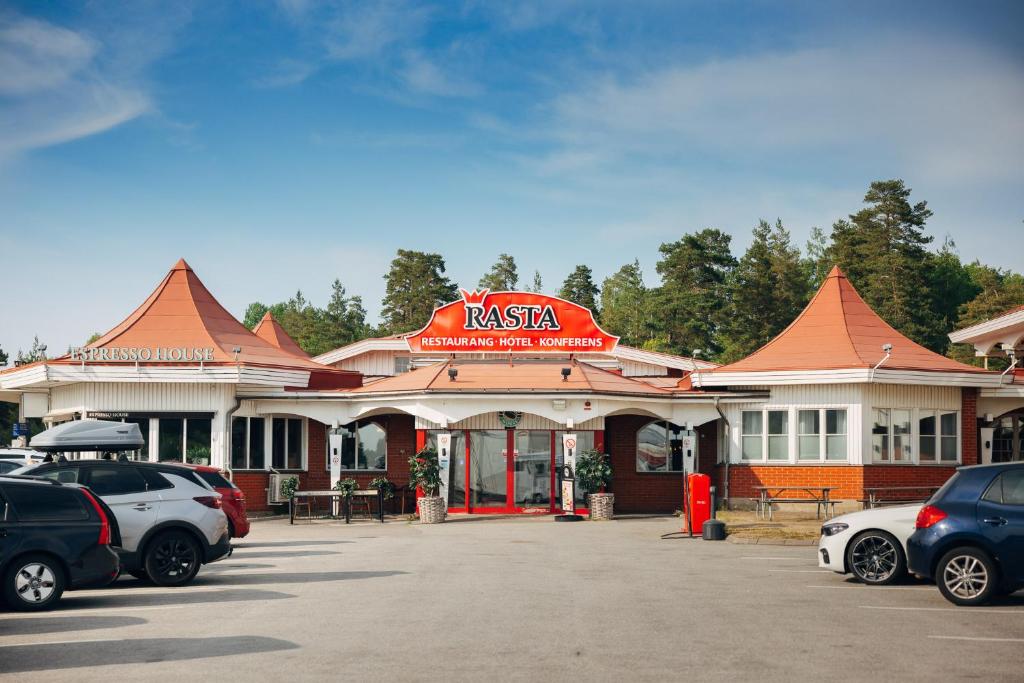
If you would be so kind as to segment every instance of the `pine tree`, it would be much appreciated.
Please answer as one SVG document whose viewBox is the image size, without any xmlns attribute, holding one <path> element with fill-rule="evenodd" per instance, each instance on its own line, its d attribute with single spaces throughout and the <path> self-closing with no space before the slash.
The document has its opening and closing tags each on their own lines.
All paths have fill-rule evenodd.
<svg viewBox="0 0 1024 683">
<path fill-rule="evenodd" d="M 336 278 L 332 284 L 332 294 L 327 306 L 317 318 L 318 322 L 315 340 L 315 350 L 305 349 L 312 355 L 318 355 L 365 338 L 369 335 L 369 327 L 366 323 L 366 311 L 359 296 L 348 297 L 345 287 Z"/>
<path fill-rule="evenodd" d="M 659 250 L 663 256 L 657 265 L 657 272 L 662 276 L 662 284 L 654 295 L 654 306 L 658 313 L 658 335 L 651 345 L 644 347 L 691 355 L 694 349 L 701 349 L 704 359 L 715 359 L 722 350 L 717 340 L 720 325 L 728 314 L 729 304 L 726 281 L 736 262 L 730 251 L 731 236 L 717 229 L 705 229 L 692 234 L 686 234 L 676 242 L 662 244 Z"/>
<path fill-rule="evenodd" d="M 961 307 L 972 300 L 981 290 L 980 285 L 973 280 L 969 268 L 961 262 L 954 243 L 947 238 L 938 253 L 929 256 L 929 289 L 931 297 L 931 307 L 938 319 L 938 323 L 943 333 L 941 343 L 935 350 L 944 353 L 948 349 L 949 343 L 947 333 L 956 328 Z"/>
<path fill-rule="evenodd" d="M 541 275 L 539 270 L 535 270 L 533 278 L 533 283 L 532 287 L 528 290 L 538 294 L 542 292 L 543 287 Z"/>
<path fill-rule="evenodd" d="M 1019 274 L 983 265 L 976 261 L 965 267 L 978 293 L 970 301 L 961 305 L 955 329 L 961 329 L 995 318 L 1017 307 L 1024 305 L 1024 276 Z M 983 359 L 975 357 L 973 345 L 957 344 L 949 346 L 948 355 L 962 362 L 983 365 Z M 1002 369 L 1006 363 L 998 362 L 988 365 L 992 369 Z"/>
<path fill-rule="evenodd" d="M 37 335 L 34 335 L 33 343 L 29 351 L 25 353 L 19 350 L 16 356 L 16 364 L 25 364 L 47 359 L 46 350 L 47 352 L 47 346 L 41 343 Z"/>
<path fill-rule="evenodd" d="M 0 347 L 0 367 L 5 367 L 7 364 L 9 359 L 9 355 Z"/>
<path fill-rule="evenodd" d="M 806 257 L 804 261 L 805 276 L 809 284 L 810 289 L 816 291 L 824 281 L 834 264 L 830 250 L 829 239 L 821 228 L 815 226 L 811 228 L 810 236 L 806 244 Z"/>
<path fill-rule="evenodd" d="M 626 264 L 615 273 L 604 280 L 601 289 L 601 323 L 606 330 L 620 337 L 621 343 L 634 346 L 640 346 L 652 337 L 649 321 L 650 313 L 648 290 L 644 283 L 639 261 L 635 260 L 632 264 Z"/>
<path fill-rule="evenodd" d="M 600 294 L 599 288 L 594 282 L 591 268 L 585 265 L 577 265 L 564 282 L 558 294 L 560 298 L 576 303 L 593 311 L 596 319 L 599 312 L 597 301 Z"/>
<path fill-rule="evenodd" d="M 253 302 L 246 309 L 243 319 L 243 324 L 247 329 L 252 330 L 257 326 L 260 321 L 269 309 L 265 304 L 258 302 Z"/>
<path fill-rule="evenodd" d="M 923 227 L 932 213 L 923 201 L 913 205 L 909 202 L 911 191 L 902 180 L 873 181 L 863 200 L 868 206 L 844 220 L 837 221 L 833 226 L 831 254 L 868 304 L 886 321 L 908 337 L 931 348 L 943 348 L 943 330 L 932 308 L 932 299 L 929 290 L 929 262 L 926 247 L 933 239 L 923 233 Z"/>
<path fill-rule="evenodd" d="M 518 286 L 518 272 L 514 258 L 509 254 L 501 253 L 496 262 L 488 273 L 479 280 L 479 287 L 488 289 L 493 292 L 502 291 L 515 291 Z"/>
<path fill-rule="evenodd" d="M 790 235 L 781 222 L 777 221 L 774 229 L 762 219 L 754 230 L 751 244 L 727 279 L 727 289 L 731 307 L 721 324 L 719 340 L 723 348 L 720 360 L 724 362 L 732 362 L 748 355 L 772 339 L 795 319 L 809 299 L 809 282 L 799 251 L 791 245 Z"/>
<path fill-rule="evenodd" d="M 435 254 L 399 249 L 396 257 L 391 263 L 389 272 L 385 275 L 386 291 L 382 304 L 382 329 L 385 334 L 392 334 L 415 331 L 427 323 L 435 307 L 458 299 L 458 288 L 444 274 L 446 269 L 444 259 L 439 254 Z"/>
</svg>

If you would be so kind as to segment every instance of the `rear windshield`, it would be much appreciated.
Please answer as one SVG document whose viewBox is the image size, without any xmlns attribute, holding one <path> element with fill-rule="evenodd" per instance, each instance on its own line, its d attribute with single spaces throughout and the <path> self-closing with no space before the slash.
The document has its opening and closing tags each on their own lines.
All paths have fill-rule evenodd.
<svg viewBox="0 0 1024 683">
<path fill-rule="evenodd" d="M 83 496 L 73 489 L 40 484 L 36 485 L 6 486 L 4 493 L 22 522 L 61 521 L 81 521 L 90 519 Z"/>
<path fill-rule="evenodd" d="M 217 472 L 197 471 L 198 476 L 213 488 L 234 488 L 233 484 L 223 476 Z"/>
<path fill-rule="evenodd" d="M 945 482 L 942 487 L 937 490 L 927 502 L 930 503 L 941 500 L 941 499 L 952 486 L 959 477 L 961 472 L 957 471 Z"/>
</svg>

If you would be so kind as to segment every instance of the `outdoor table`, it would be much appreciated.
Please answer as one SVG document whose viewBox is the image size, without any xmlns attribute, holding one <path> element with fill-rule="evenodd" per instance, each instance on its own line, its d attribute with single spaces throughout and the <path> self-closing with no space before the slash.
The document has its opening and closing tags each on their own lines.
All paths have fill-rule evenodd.
<svg viewBox="0 0 1024 683">
<path fill-rule="evenodd" d="M 830 492 L 834 487 L 788 486 L 758 486 L 753 489 L 758 491 L 757 512 L 759 517 L 763 517 L 766 510 L 769 521 L 773 518 L 771 503 L 776 502 L 794 503 L 811 502 L 816 503 L 816 518 L 820 518 L 823 507 L 826 519 L 829 518 L 829 507 L 834 512 L 834 503 L 830 498 Z M 808 494 L 810 498 L 792 498 L 780 499 L 780 495 L 787 491 L 799 491 Z"/>
<path fill-rule="evenodd" d="M 384 489 L 355 490 L 350 496 L 345 496 L 341 491 L 335 490 L 296 491 L 289 501 L 290 517 L 290 524 L 294 524 L 295 512 L 299 498 L 308 500 L 319 498 L 330 498 L 333 504 L 340 502 L 343 498 L 345 522 L 347 524 L 351 522 L 351 497 L 376 497 L 378 502 L 378 519 L 382 524 L 384 520 Z"/>
<path fill-rule="evenodd" d="M 923 486 L 893 486 L 875 487 L 863 488 L 868 497 L 863 500 L 864 509 L 872 509 L 883 502 L 879 497 L 879 493 L 886 492 L 915 491 L 928 491 L 928 496 L 923 499 L 902 499 L 891 502 L 910 503 L 923 502 L 941 487 L 927 484 Z"/>
</svg>

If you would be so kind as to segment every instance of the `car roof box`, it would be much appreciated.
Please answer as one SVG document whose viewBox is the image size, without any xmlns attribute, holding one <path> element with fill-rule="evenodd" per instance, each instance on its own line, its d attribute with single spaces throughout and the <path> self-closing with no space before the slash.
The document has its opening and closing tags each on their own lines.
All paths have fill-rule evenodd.
<svg viewBox="0 0 1024 683">
<path fill-rule="evenodd" d="M 90 419 L 82 419 L 63 423 L 38 434 L 32 438 L 30 444 L 32 448 L 48 452 L 79 451 L 127 451 L 141 449 L 145 443 L 138 424 Z"/>
</svg>

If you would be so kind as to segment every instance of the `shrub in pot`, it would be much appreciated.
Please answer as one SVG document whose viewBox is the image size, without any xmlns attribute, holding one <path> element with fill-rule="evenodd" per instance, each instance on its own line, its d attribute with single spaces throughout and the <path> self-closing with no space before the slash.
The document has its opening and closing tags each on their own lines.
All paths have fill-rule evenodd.
<svg viewBox="0 0 1024 683">
<path fill-rule="evenodd" d="M 576 478 L 577 484 L 587 495 L 590 518 L 596 520 L 608 520 L 614 517 L 614 494 L 606 492 L 607 487 L 612 483 L 612 473 L 609 456 L 594 449 L 589 449 L 580 452 L 577 456 L 576 463 Z"/>
<path fill-rule="evenodd" d="M 438 456 L 434 449 L 429 448 L 421 451 L 409 459 L 410 475 L 410 486 L 419 488 L 424 494 L 418 501 L 420 522 L 424 524 L 440 523 L 444 521 L 446 514 L 446 506 L 443 497 L 438 495 L 441 483 Z"/>
</svg>

